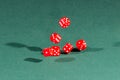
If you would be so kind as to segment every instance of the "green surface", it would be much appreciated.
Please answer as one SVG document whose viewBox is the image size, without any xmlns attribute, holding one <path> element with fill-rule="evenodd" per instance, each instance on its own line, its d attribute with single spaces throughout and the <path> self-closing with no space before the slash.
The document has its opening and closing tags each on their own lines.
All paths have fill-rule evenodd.
<svg viewBox="0 0 120 80">
<path fill-rule="evenodd" d="M 120 0 L 0 0 L 0 80 L 120 80 L 120 24 Z M 86 51 L 80 52 L 73 52 L 68 55 L 62 55 L 58 57 L 50 57 L 46 58 L 41 55 L 41 49 L 48 47 L 54 44 L 49 41 L 49 37 L 52 32 L 57 32 L 62 35 L 62 40 L 59 44 L 61 48 L 66 42 L 70 42 L 75 46 L 76 40 L 81 39 L 85 39 L 87 43 L 88 47 Z M 70 17 L 71 23 L 70 27 L 65 29 L 61 29 L 58 24 L 58 20 L 63 16 Z"/>
</svg>

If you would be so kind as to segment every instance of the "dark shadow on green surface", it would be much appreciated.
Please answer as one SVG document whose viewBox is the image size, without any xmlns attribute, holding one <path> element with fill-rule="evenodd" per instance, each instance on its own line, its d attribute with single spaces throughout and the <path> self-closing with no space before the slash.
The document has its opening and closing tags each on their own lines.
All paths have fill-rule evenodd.
<svg viewBox="0 0 120 80">
<path fill-rule="evenodd" d="M 59 58 L 54 61 L 56 62 L 71 62 L 75 60 L 75 58 L 73 57 L 62 57 L 64 58 Z"/>
<path fill-rule="evenodd" d="M 76 48 L 72 48 L 74 49 L 70 52 L 82 52 Z M 69 55 L 63 51 L 64 50 L 61 50 L 61 54 L 65 55 Z M 69 54 L 73 54 L 75 53 L 71 53 Z"/>
<path fill-rule="evenodd" d="M 120 47 L 120 42 L 115 42 L 113 45 L 113 47 Z"/>
<path fill-rule="evenodd" d="M 76 48 L 73 48 L 71 52 L 82 52 Z"/>
<path fill-rule="evenodd" d="M 31 51 L 42 51 L 42 49 L 38 47 L 30 46 L 32 47 L 25 47 Z"/>
<path fill-rule="evenodd" d="M 104 48 L 95 48 L 87 47 L 87 49 L 83 52 L 95 52 L 104 50 Z"/>
<path fill-rule="evenodd" d="M 31 51 L 38 51 L 38 52 L 42 51 L 42 48 L 33 46 L 29 46 L 24 44 L 13 42 L 9 43 L 6 43 L 6 45 L 11 47 L 18 48 L 26 48 Z"/>
<path fill-rule="evenodd" d="M 30 58 L 25 58 L 24 61 L 32 62 L 36 63 L 44 61 L 42 59 Z"/>
<path fill-rule="evenodd" d="M 81 51 L 76 48 L 72 48 L 74 49 L 70 52 L 75 52 L 76 53 L 80 52 L 84 53 L 82 52 L 95 52 L 104 50 L 104 48 L 95 48 L 87 47 L 86 50 L 82 51 Z M 74 54 L 74 53 L 73 53 L 73 54 Z"/>
<path fill-rule="evenodd" d="M 68 55 L 62 50 L 61 49 L 61 54 L 66 55 Z"/>
<path fill-rule="evenodd" d="M 20 43 L 16 43 L 13 42 L 9 43 L 8 43 L 5 45 L 13 47 L 20 48 L 26 47 L 26 45 Z"/>
</svg>

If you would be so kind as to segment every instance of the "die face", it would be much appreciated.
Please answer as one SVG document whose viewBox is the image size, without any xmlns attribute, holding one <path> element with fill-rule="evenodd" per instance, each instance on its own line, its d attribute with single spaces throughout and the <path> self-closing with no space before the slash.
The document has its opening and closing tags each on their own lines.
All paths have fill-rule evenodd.
<svg viewBox="0 0 120 80">
<path fill-rule="evenodd" d="M 52 56 L 59 56 L 60 54 L 60 47 L 58 46 L 52 46 L 51 49 L 53 52 Z"/>
<path fill-rule="evenodd" d="M 59 21 L 59 25 L 63 28 L 68 28 L 66 27 L 70 26 L 70 19 L 66 17 L 62 17 Z"/>
<path fill-rule="evenodd" d="M 60 56 L 60 47 L 58 46 L 53 46 L 49 48 L 44 48 L 42 51 L 42 52 L 45 57 L 54 56 Z"/>
<path fill-rule="evenodd" d="M 56 44 L 58 44 L 61 40 L 62 39 L 60 34 L 56 33 L 52 33 L 50 37 L 50 41 Z"/>
<path fill-rule="evenodd" d="M 52 47 L 55 51 L 60 52 L 60 47 L 58 46 L 52 46 L 51 49 Z"/>
<path fill-rule="evenodd" d="M 51 56 L 51 52 L 52 53 L 50 49 L 51 48 L 44 48 L 42 51 L 43 55 L 46 57 Z"/>
<path fill-rule="evenodd" d="M 71 52 L 73 48 L 72 44 L 68 43 L 66 43 L 63 47 L 63 51 L 68 54 L 69 53 Z"/>
<path fill-rule="evenodd" d="M 79 50 L 85 50 L 87 48 L 87 44 L 86 44 L 85 40 L 81 40 L 83 39 L 79 40 L 76 42 L 76 46 L 78 49 Z"/>
</svg>

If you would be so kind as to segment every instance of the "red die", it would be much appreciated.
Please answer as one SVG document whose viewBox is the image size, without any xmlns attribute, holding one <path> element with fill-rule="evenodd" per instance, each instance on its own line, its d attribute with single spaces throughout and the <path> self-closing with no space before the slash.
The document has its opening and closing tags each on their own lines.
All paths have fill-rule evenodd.
<svg viewBox="0 0 120 80">
<path fill-rule="evenodd" d="M 56 44 L 58 44 L 61 40 L 62 39 L 60 35 L 58 33 L 54 32 L 55 33 L 52 33 L 50 37 L 50 41 Z"/>
<path fill-rule="evenodd" d="M 63 47 L 63 51 L 68 54 L 69 53 L 72 51 L 73 47 L 73 45 L 69 43 L 66 43 Z"/>
<path fill-rule="evenodd" d="M 59 21 L 59 25 L 63 28 L 67 28 L 70 24 L 70 19 L 66 17 L 62 17 Z"/>
<path fill-rule="evenodd" d="M 53 52 L 51 49 L 52 48 L 44 48 L 42 51 L 43 55 L 46 57 L 51 56 Z"/>
<path fill-rule="evenodd" d="M 51 48 L 52 52 L 53 52 L 51 56 L 60 56 L 60 47 L 58 46 L 52 46 Z"/>
<path fill-rule="evenodd" d="M 78 40 L 76 43 L 76 47 L 79 49 L 77 50 L 85 50 L 87 46 L 86 42 L 84 41 L 86 40 L 80 39 L 82 40 Z"/>
</svg>

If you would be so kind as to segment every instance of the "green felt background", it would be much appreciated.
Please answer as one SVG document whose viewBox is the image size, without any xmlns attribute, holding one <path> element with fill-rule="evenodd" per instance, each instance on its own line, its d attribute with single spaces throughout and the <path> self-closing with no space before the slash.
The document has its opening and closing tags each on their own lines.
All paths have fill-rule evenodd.
<svg viewBox="0 0 120 80">
<path fill-rule="evenodd" d="M 0 80 L 120 80 L 120 23 L 120 0 L 0 0 Z M 81 39 L 85 39 L 87 43 L 88 47 L 87 47 L 86 51 L 80 52 L 75 52 L 75 51 L 68 55 L 62 55 L 58 57 L 50 57 L 46 58 L 41 54 L 41 50 L 46 47 L 48 47 L 55 44 L 50 42 L 49 37 L 52 32 L 58 32 L 62 37 L 62 41 L 58 44 L 61 48 L 66 42 L 70 42 L 75 46 L 76 40 Z M 58 25 L 58 21 L 62 16 L 66 16 L 70 18 L 71 24 L 69 28 L 63 29 Z"/>
</svg>

